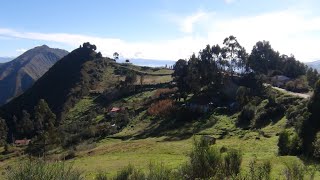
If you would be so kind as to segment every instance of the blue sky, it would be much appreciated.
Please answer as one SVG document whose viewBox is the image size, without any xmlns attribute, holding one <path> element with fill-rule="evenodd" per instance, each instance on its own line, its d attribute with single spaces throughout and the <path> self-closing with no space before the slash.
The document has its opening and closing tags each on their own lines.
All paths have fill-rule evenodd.
<svg viewBox="0 0 320 180">
<path fill-rule="evenodd" d="M 258 40 L 269 40 L 274 49 L 286 54 L 294 54 L 300 61 L 310 61 L 320 59 L 320 54 L 318 42 L 320 41 L 320 3 L 315 0 L 258 0 L 143 0 L 127 1 L 105 0 L 88 1 L 80 0 L 57 0 L 53 1 L 35 0 L 21 1 L 13 0 L 1 2 L 0 11 L 0 56 L 17 56 L 26 50 L 39 45 L 46 44 L 52 47 L 65 49 L 70 51 L 76 48 L 83 42 L 88 41 L 97 45 L 98 49 L 106 56 L 110 56 L 116 51 L 126 58 L 141 58 L 167 60 L 176 60 L 180 58 L 187 58 L 192 52 L 197 52 L 207 44 L 221 44 L 224 38 L 232 34 L 236 36 L 249 53 L 254 45 Z"/>
</svg>

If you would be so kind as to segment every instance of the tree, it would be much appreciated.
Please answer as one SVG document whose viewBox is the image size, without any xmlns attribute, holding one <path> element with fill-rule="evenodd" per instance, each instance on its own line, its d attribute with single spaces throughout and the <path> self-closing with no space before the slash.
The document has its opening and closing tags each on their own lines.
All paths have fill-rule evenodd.
<svg viewBox="0 0 320 180">
<path fill-rule="evenodd" d="M 46 130 L 54 128 L 57 122 L 56 119 L 56 115 L 53 113 L 44 99 L 40 99 L 40 100 L 38 104 L 35 108 L 34 112 L 35 120 L 35 130 L 38 131 Z"/>
<path fill-rule="evenodd" d="M 5 120 L 0 117 L 0 145 L 5 145 L 7 138 L 8 132 L 8 128 Z"/>
<path fill-rule="evenodd" d="M 101 53 L 102 52 L 98 52 L 96 56 L 98 58 L 102 58 L 103 57 Z"/>
<path fill-rule="evenodd" d="M 279 53 L 275 52 L 268 41 L 260 41 L 256 43 L 252 50 L 248 60 L 248 63 L 251 69 L 256 72 L 264 74 L 268 74 L 269 71 L 278 69 L 279 63 Z"/>
<path fill-rule="evenodd" d="M 130 85 L 136 82 L 137 78 L 137 74 L 135 72 L 129 71 L 131 72 L 128 72 L 125 78 L 125 83 L 128 85 Z"/>
<path fill-rule="evenodd" d="M 117 60 L 119 59 L 119 53 L 115 52 L 113 54 L 114 59 Z"/>
<path fill-rule="evenodd" d="M 300 133 L 300 136 L 303 141 L 303 153 L 308 156 L 312 156 L 314 152 L 314 148 L 315 148 L 313 144 L 316 138 L 316 134 L 320 129 L 320 123 L 319 119 L 320 115 L 319 108 L 320 110 L 320 81 L 319 79 L 315 85 L 314 92 L 314 93 L 310 100 L 308 104 L 308 113 L 309 111 L 310 115 L 308 118 L 303 121 Z"/>
<path fill-rule="evenodd" d="M 188 91 L 190 88 L 190 91 L 196 94 L 201 91 L 201 77 L 200 66 L 200 62 L 199 57 L 198 59 L 194 53 L 190 58 L 188 62 L 188 64 L 187 77 L 186 77 L 188 84 Z"/>
<path fill-rule="evenodd" d="M 182 59 L 179 59 L 175 64 L 173 68 L 174 72 L 172 75 L 173 76 L 173 80 L 177 83 L 178 90 L 182 92 L 187 91 L 187 84 L 186 80 L 187 76 L 188 66 L 187 61 Z"/>
<path fill-rule="evenodd" d="M 308 82 L 309 86 L 314 87 L 316 82 L 319 80 L 319 75 L 317 70 L 315 69 L 309 68 L 306 73 L 306 75 Z"/>
<path fill-rule="evenodd" d="M 224 47 L 222 49 L 223 57 L 228 63 L 228 69 L 230 74 L 233 75 L 236 69 L 243 71 L 246 69 L 247 69 L 247 55 L 244 48 L 241 46 L 235 37 L 231 35 L 223 40 Z"/>
<path fill-rule="evenodd" d="M 140 76 L 140 85 L 143 85 L 144 77 L 144 75 L 142 73 Z"/>
<path fill-rule="evenodd" d="M 35 108 L 34 117 L 35 115 L 35 128 L 37 135 L 29 146 L 27 151 L 30 153 L 38 155 L 45 155 L 46 151 L 53 145 L 58 143 L 60 138 L 56 126 L 58 126 L 56 119 L 56 115 L 53 113 L 44 99 L 41 99 L 38 104 Z"/>
<path fill-rule="evenodd" d="M 34 125 L 31 119 L 31 116 L 27 111 L 23 110 L 22 113 L 22 118 L 19 124 L 19 129 L 18 127 L 19 133 L 20 134 L 23 136 L 31 137 L 34 133 Z"/>
</svg>

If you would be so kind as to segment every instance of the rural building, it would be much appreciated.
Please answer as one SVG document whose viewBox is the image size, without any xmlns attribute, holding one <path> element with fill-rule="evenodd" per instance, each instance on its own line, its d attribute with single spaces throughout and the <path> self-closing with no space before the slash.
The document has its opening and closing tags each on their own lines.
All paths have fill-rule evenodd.
<svg viewBox="0 0 320 180">
<path fill-rule="evenodd" d="M 24 139 L 20 140 L 15 140 L 14 143 L 16 146 L 27 146 L 29 144 L 31 140 L 29 139 Z"/>
<path fill-rule="evenodd" d="M 271 82 L 273 86 L 280 87 L 284 86 L 287 82 L 291 80 L 289 77 L 281 75 L 276 75 L 278 76 L 274 76 L 271 78 Z"/>
<path fill-rule="evenodd" d="M 112 117 L 115 117 L 117 113 L 121 111 L 121 108 L 117 107 L 111 107 L 113 108 L 109 111 L 109 115 Z"/>
</svg>

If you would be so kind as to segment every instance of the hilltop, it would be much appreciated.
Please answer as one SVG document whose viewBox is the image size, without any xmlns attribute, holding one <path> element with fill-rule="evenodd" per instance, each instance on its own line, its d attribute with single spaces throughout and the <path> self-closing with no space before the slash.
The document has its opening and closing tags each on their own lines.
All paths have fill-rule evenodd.
<svg viewBox="0 0 320 180">
<path fill-rule="evenodd" d="M 13 60 L 0 65 L 0 105 L 4 104 L 9 101 L 13 98 L 21 94 L 33 85 L 33 83 L 37 80 L 54 64 L 68 53 L 67 51 L 60 49 L 54 49 L 44 45 L 29 50 Z"/>
</svg>

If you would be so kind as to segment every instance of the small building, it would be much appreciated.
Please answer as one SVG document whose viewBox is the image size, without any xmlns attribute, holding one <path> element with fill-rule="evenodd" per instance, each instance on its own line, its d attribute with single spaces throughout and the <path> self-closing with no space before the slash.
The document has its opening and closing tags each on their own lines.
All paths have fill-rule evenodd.
<svg viewBox="0 0 320 180">
<path fill-rule="evenodd" d="M 15 140 L 14 143 L 16 146 L 25 146 L 30 145 L 28 144 L 32 141 L 29 139 L 23 139 L 21 140 Z"/>
<path fill-rule="evenodd" d="M 119 113 L 121 110 L 121 108 L 117 107 L 112 107 L 112 108 L 109 112 L 109 114 L 111 117 L 115 117 L 117 113 Z"/>
<path fill-rule="evenodd" d="M 277 76 L 273 76 L 271 79 L 271 82 L 273 86 L 279 87 L 283 87 L 287 82 L 291 80 L 289 77 L 281 75 L 275 75 Z"/>
</svg>

